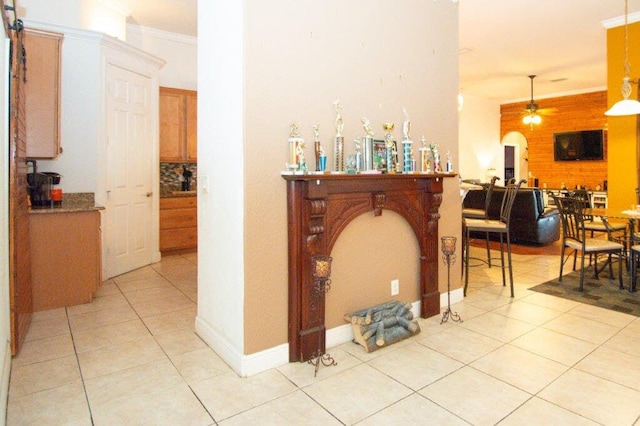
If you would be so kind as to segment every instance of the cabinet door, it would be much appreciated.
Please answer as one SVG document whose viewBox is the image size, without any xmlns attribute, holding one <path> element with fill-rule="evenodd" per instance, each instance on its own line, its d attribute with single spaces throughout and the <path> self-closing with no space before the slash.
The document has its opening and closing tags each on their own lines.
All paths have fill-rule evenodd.
<svg viewBox="0 0 640 426">
<path fill-rule="evenodd" d="M 197 161 L 197 92 L 188 92 L 186 95 L 186 145 L 187 161 Z"/>
<path fill-rule="evenodd" d="M 179 91 L 170 89 L 160 88 L 159 113 L 160 128 L 159 141 L 160 149 L 159 151 L 160 161 L 167 162 L 179 162 L 184 160 L 185 154 L 185 119 L 184 96 Z"/>
<path fill-rule="evenodd" d="M 25 47 L 27 62 L 26 81 L 25 85 L 26 147 L 27 157 L 38 158 L 55 158 L 61 153 L 59 133 L 60 113 L 60 63 L 62 35 L 48 32 L 32 30 L 25 30 Z"/>
</svg>

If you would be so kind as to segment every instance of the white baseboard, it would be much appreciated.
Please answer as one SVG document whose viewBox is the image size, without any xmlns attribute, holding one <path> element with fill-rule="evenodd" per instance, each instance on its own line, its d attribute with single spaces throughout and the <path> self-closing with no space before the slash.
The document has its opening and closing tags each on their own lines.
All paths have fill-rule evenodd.
<svg viewBox="0 0 640 426">
<path fill-rule="evenodd" d="M 289 363 L 289 344 L 283 344 L 249 355 L 244 355 L 199 317 L 196 317 L 195 326 L 196 333 L 241 377 L 246 377 Z M 331 348 L 352 341 L 354 337 L 351 324 L 346 324 L 326 330 L 326 347 Z M 463 301 L 463 288 L 451 291 L 451 304 Z M 412 305 L 412 312 L 416 318 L 420 316 L 421 301 L 414 301 Z M 440 294 L 440 307 L 447 306 L 447 293 Z"/>
<path fill-rule="evenodd" d="M 4 424 L 6 418 L 7 410 L 9 387 L 9 382 L 11 370 L 11 361 L 12 357 L 11 350 L 11 342 L 7 340 L 4 349 L 4 355 L 2 365 L 0 366 L 1 370 L 0 381 L 0 424 Z"/>
<path fill-rule="evenodd" d="M 285 364 L 289 362 L 289 347 L 288 343 L 274 347 L 249 355 L 244 355 L 199 317 L 196 317 L 195 326 L 196 333 L 201 338 L 241 377 L 247 377 Z"/>
</svg>

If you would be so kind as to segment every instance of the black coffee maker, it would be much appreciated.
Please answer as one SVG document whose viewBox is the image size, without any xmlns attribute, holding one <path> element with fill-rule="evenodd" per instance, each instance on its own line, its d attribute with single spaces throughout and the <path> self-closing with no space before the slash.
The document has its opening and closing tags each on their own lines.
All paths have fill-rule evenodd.
<svg viewBox="0 0 640 426">
<path fill-rule="evenodd" d="M 60 176 L 58 173 L 50 172 L 38 173 L 36 160 L 30 159 L 26 161 L 28 168 L 30 163 L 32 167 L 32 172 L 27 173 L 27 183 L 31 206 L 37 208 L 42 208 L 53 207 L 56 203 L 52 200 L 51 193 L 53 186 L 60 183 Z"/>
</svg>

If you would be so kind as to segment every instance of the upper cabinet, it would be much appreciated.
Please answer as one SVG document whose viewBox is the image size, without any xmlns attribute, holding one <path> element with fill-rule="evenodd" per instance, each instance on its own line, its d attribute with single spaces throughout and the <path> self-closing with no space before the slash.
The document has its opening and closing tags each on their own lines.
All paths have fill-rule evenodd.
<svg viewBox="0 0 640 426">
<path fill-rule="evenodd" d="M 29 29 L 25 29 L 24 41 L 26 54 L 26 82 L 24 86 L 25 96 L 26 144 L 26 152 L 28 158 L 56 158 L 62 151 L 60 140 L 60 100 L 61 52 L 62 34 Z"/>
<path fill-rule="evenodd" d="M 197 162 L 197 92 L 193 91 L 161 87 L 159 99 L 160 131 L 160 162 Z"/>
</svg>

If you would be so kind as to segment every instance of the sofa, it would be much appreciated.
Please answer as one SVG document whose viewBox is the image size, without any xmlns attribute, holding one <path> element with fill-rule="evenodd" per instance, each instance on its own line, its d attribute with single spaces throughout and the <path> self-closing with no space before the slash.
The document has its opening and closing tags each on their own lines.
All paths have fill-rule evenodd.
<svg viewBox="0 0 640 426">
<path fill-rule="evenodd" d="M 545 207 L 542 191 L 537 188 L 520 188 L 516 196 L 511 212 L 510 233 L 512 242 L 534 245 L 546 245 L 556 241 L 560 238 L 560 215 L 557 207 Z M 472 190 L 467 193 L 463 203 L 464 208 L 470 208 L 485 209 L 486 188 L 483 189 Z M 506 188 L 499 186 L 495 186 L 490 202 L 488 214 L 489 219 L 499 219 L 502 201 Z M 484 234 L 472 236 L 484 239 Z"/>
</svg>

